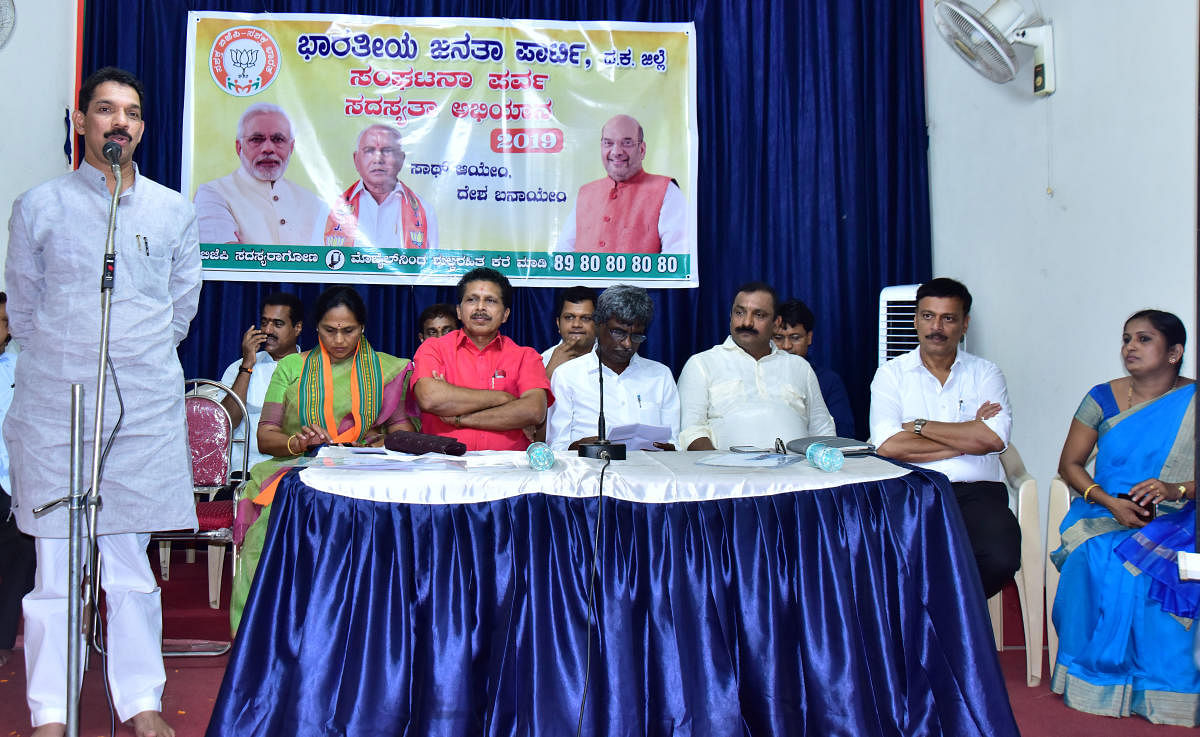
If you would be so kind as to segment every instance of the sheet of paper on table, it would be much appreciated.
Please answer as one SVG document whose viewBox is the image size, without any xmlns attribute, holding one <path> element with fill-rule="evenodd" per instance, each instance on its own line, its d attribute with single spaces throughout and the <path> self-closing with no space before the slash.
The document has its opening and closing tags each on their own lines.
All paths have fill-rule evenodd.
<svg viewBox="0 0 1200 737">
<path fill-rule="evenodd" d="M 621 443 L 626 445 L 628 450 L 658 450 L 653 444 L 655 442 L 666 443 L 670 441 L 670 431 L 669 427 L 638 424 L 629 424 L 612 428 L 608 433 L 608 440 L 613 443 Z"/>
<path fill-rule="evenodd" d="M 696 463 L 702 465 L 730 467 L 765 468 L 774 468 L 791 465 L 806 461 L 805 456 L 768 453 L 737 453 L 729 452 L 709 455 L 697 460 Z"/>
</svg>

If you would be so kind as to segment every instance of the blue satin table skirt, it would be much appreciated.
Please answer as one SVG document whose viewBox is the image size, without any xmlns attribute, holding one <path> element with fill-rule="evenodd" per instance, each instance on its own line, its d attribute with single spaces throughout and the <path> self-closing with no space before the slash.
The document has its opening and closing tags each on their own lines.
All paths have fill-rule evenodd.
<svg viewBox="0 0 1200 737">
<path fill-rule="evenodd" d="M 597 737 L 747 735 L 1004 737 L 1018 734 L 996 655 L 983 595 L 954 496 L 943 475 L 916 469 L 896 479 L 810 491 L 721 500 L 656 504 L 531 493 L 491 502 L 434 505 L 373 502 L 308 488 L 293 471 L 280 485 L 256 578 L 207 733 L 209 737 L 327 735 L 381 736 L 574 735 L 588 666 L 588 583 L 597 510 L 604 507 L 583 734 Z"/>
</svg>

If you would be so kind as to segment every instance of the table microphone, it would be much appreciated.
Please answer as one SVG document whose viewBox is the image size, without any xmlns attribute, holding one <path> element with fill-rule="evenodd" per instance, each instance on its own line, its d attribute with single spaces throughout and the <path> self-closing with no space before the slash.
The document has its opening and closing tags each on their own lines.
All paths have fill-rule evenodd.
<svg viewBox="0 0 1200 737">
<path fill-rule="evenodd" d="M 603 375 L 603 365 L 600 358 L 599 346 L 597 348 L 597 355 L 599 374 L 599 387 L 600 391 L 597 442 L 593 443 L 581 443 L 578 447 L 578 455 L 582 457 L 613 460 L 626 460 L 626 445 L 609 443 L 606 439 L 604 408 Z"/>
</svg>

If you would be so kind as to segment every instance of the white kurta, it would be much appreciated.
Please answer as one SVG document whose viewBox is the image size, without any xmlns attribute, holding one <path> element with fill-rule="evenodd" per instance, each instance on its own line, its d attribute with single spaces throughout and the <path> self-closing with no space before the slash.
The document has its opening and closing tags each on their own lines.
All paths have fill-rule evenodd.
<svg viewBox="0 0 1200 737">
<path fill-rule="evenodd" d="M 758 361 L 740 348 L 730 336 L 723 343 L 692 356 L 681 371 L 678 383 L 681 405 L 680 447 L 685 449 L 699 437 L 708 437 L 719 450 L 735 445 L 751 445 L 769 449 L 777 438 L 787 442 L 793 439 L 817 435 L 835 435 L 835 426 L 826 406 L 815 374 L 805 359 L 780 350 L 772 344 L 770 353 Z"/>
<path fill-rule="evenodd" d="M 28 190 L 13 203 L 5 270 L 11 331 L 24 350 L 17 368 L 14 399 L 3 428 L 12 460 L 13 508 L 20 530 L 39 537 L 68 536 L 66 505 L 35 519 L 33 507 L 69 493 L 70 383 L 84 385 L 84 464 L 90 468 L 101 302 L 99 288 L 110 195 L 105 184 L 106 174 L 85 163 L 76 171 Z M 137 174 L 133 186 L 120 196 L 117 215 L 115 280 L 110 331 L 110 356 L 126 410 L 101 478 L 100 534 L 196 528 L 183 404 L 183 376 L 176 349 L 196 312 L 201 283 L 197 225 L 192 206 L 181 195 Z M 106 439 L 118 416 L 117 396 L 109 380 L 103 426 Z"/>
</svg>

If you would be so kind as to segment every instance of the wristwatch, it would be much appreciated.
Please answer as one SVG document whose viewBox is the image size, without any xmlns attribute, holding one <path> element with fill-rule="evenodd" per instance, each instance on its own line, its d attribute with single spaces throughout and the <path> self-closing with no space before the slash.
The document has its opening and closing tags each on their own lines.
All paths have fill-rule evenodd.
<svg viewBox="0 0 1200 737">
<path fill-rule="evenodd" d="M 914 433 L 919 436 L 922 435 L 923 426 L 927 423 L 927 419 L 922 418 L 914 419 Z"/>
</svg>

